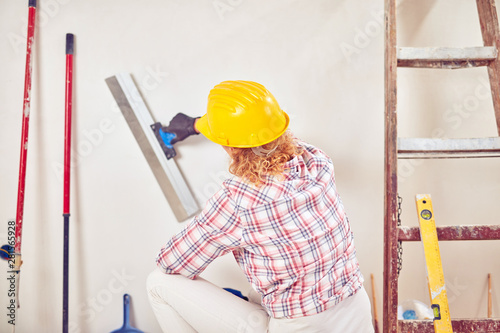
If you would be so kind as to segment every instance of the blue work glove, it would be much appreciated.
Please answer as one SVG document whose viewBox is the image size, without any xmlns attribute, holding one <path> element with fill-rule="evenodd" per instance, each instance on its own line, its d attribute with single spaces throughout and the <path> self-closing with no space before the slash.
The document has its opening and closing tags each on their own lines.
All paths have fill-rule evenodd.
<svg viewBox="0 0 500 333">
<path fill-rule="evenodd" d="M 200 134 L 196 130 L 194 126 L 195 122 L 199 117 L 193 118 L 186 115 L 182 113 L 179 113 L 173 117 L 168 126 L 162 128 L 162 131 L 172 133 L 176 136 L 171 140 L 171 144 L 175 144 L 175 143 L 183 140 L 192 135 L 196 135 Z"/>
<path fill-rule="evenodd" d="M 244 296 L 241 292 L 241 291 L 230 288 L 222 288 L 225 290 L 240 298 L 241 298 L 246 301 L 249 301 L 248 297 Z"/>
</svg>

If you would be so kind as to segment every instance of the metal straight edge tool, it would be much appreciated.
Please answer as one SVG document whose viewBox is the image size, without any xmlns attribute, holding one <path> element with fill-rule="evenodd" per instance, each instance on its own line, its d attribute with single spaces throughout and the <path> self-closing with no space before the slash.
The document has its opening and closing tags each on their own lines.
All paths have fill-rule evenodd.
<svg viewBox="0 0 500 333">
<path fill-rule="evenodd" d="M 199 211 L 198 205 L 173 158 L 167 158 L 155 133 L 151 127 L 155 123 L 130 74 L 126 73 L 123 73 L 110 77 L 105 80 L 122 113 L 130 128 L 157 180 L 157 181 L 178 221 L 182 222 Z"/>
</svg>

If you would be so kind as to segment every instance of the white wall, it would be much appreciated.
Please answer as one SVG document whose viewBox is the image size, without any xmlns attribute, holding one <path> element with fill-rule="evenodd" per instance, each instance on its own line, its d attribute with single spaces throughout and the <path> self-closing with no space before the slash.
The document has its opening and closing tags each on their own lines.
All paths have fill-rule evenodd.
<svg viewBox="0 0 500 333">
<path fill-rule="evenodd" d="M 203 115 L 209 89 L 224 79 L 256 80 L 269 88 L 292 118 L 291 129 L 301 138 L 323 148 L 334 160 L 338 185 L 354 230 L 359 260 L 370 293 L 369 274 L 376 274 L 379 321 L 382 311 L 383 232 L 383 124 L 384 118 L 382 1 L 200 0 L 194 1 L 40 0 L 35 50 L 32 111 L 30 125 L 22 255 L 21 306 L 16 318 L 18 332 L 56 332 L 62 327 L 62 203 L 63 187 L 60 169 L 63 160 L 65 33 L 75 33 L 74 161 L 72 170 L 70 260 L 70 319 L 72 332 L 104 332 L 119 328 L 122 323 L 122 294 L 132 295 L 132 324 L 146 332 L 159 332 L 145 293 L 145 278 L 153 268 L 157 250 L 184 225 L 177 223 L 103 79 L 123 71 L 133 74 L 156 120 L 167 123 L 176 112 Z M 484 69 L 457 71 L 400 71 L 400 136 L 496 136 L 491 99 L 484 93 L 482 80 L 487 78 Z M 416 226 L 415 193 L 432 193 L 438 224 L 491 224 L 499 222 L 500 212 L 497 204 L 500 194 L 499 161 L 485 160 L 479 161 L 427 161 L 417 164 L 400 163 L 401 194 L 404 198 L 402 223 Z M 0 1 L 0 175 L 0 242 L 6 243 L 7 221 L 15 217 L 24 72 L 27 1 Z M 399 5 L 399 39 L 402 46 L 453 46 L 482 45 L 473 1 L 401 1 Z M 486 273 L 493 273 L 494 315 L 499 315 L 499 276 L 498 242 L 442 244 L 442 255 L 453 317 L 486 316 Z M 207 199 L 221 181 L 227 161 L 222 150 L 200 136 L 179 144 L 177 162 L 201 204 Z M 404 266 L 400 281 L 400 299 L 428 300 L 422 251 L 419 243 L 405 245 Z M 247 290 L 246 280 L 230 256 L 217 259 L 202 275 L 218 285 Z M 6 302 L 5 262 L 0 267 L 2 303 Z M 6 310 L 2 304 L 0 332 L 7 331 Z"/>
</svg>

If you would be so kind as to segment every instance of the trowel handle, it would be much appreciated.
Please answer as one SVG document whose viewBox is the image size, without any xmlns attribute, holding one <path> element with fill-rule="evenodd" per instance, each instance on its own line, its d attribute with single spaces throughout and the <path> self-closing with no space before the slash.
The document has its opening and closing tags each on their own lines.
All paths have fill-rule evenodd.
<svg viewBox="0 0 500 333">
<path fill-rule="evenodd" d="M 123 298 L 124 308 L 124 327 L 128 327 L 129 325 L 129 313 L 130 297 L 128 294 L 124 294 Z"/>
</svg>

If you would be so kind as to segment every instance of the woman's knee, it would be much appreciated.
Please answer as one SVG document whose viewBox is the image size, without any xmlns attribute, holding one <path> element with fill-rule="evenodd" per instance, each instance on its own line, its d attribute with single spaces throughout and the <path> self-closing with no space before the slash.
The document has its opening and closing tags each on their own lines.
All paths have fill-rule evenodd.
<svg viewBox="0 0 500 333">
<path fill-rule="evenodd" d="M 175 277 L 175 275 L 171 275 L 163 273 L 160 269 L 156 269 L 151 272 L 148 276 L 146 280 L 146 288 L 149 296 L 165 298 L 169 290 L 173 290 L 175 287 L 173 286 Z"/>
<path fill-rule="evenodd" d="M 159 283 L 161 283 L 162 277 L 162 275 L 167 275 L 163 273 L 158 269 L 153 270 L 148 276 L 146 280 L 146 286 L 148 291 L 152 289 L 156 285 Z"/>
<path fill-rule="evenodd" d="M 185 292 L 187 287 L 189 290 L 192 281 L 186 277 L 176 274 L 169 274 L 163 273 L 160 269 L 156 269 L 147 276 L 146 282 L 146 286 L 148 294 L 153 297 L 160 298 L 166 301 L 174 295 Z"/>
</svg>

